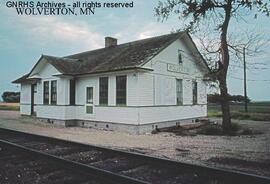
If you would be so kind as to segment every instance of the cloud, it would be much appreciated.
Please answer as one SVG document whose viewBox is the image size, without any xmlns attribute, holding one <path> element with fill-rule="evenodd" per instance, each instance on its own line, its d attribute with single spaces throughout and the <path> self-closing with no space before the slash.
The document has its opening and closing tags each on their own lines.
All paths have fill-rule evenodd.
<svg viewBox="0 0 270 184">
<path fill-rule="evenodd" d="M 156 19 L 149 20 L 140 15 L 134 13 L 124 18 L 114 12 L 110 11 L 103 16 L 99 17 L 100 21 L 93 19 L 87 19 L 84 17 L 79 18 L 63 16 L 18 16 L 14 10 L 1 7 L 5 17 L 10 17 L 9 21 L 3 21 L 6 25 L 3 26 L 13 30 L 15 30 L 14 35 L 20 35 L 23 39 L 18 41 L 30 47 L 35 47 L 43 51 L 47 52 L 45 48 L 55 49 L 56 50 L 59 45 L 65 47 L 71 47 L 74 49 L 66 49 L 66 52 L 77 52 L 99 48 L 104 46 L 104 36 L 111 36 L 116 37 L 119 41 L 121 43 L 129 42 L 134 40 L 148 38 L 150 37 L 168 33 L 171 31 L 171 26 L 168 26 L 169 22 L 161 23 L 156 21 Z M 135 10 L 131 10 L 129 11 L 136 12 Z"/>
<path fill-rule="evenodd" d="M 31 42 L 34 45 L 39 45 L 42 47 L 57 45 L 61 44 L 66 47 L 68 46 L 78 48 L 77 50 L 89 50 L 101 47 L 103 46 L 103 35 L 95 30 L 95 29 L 88 26 L 85 22 L 81 21 L 74 21 L 74 20 L 59 16 L 19 16 L 9 9 L 3 9 L 4 15 L 10 17 L 9 21 L 4 21 L 4 26 L 17 33 L 15 34 L 27 38 L 29 43 Z M 2 35 L 1 40 L 5 39 Z M 7 31 L 7 37 L 9 33 Z"/>
<path fill-rule="evenodd" d="M 174 30 L 169 30 L 167 26 L 154 22 L 151 23 L 147 24 L 146 26 L 142 27 L 141 31 L 137 33 L 136 37 L 138 37 L 135 39 L 143 39 L 152 37 L 157 36 L 164 34 L 168 34 Z"/>
<path fill-rule="evenodd" d="M 131 41 L 148 38 L 161 35 L 164 34 L 168 34 L 173 30 L 169 28 L 166 24 L 160 24 L 162 23 L 147 21 L 149 22 L 140 23 L 140 25 L 138 25 L 137 21 L 132 21 L 132 18 L 130 18 L 130 22 L 131 22 L 126 28 L 114 34 L 113 36 L 119 39 L 121 43 L 129 42 Z"/>
<path fill-rule="evenodd" d="M 92 30 L 87 26 L 79 22 L 75 23 L 66 21 L 58 17 L 49 16 L 51 17 L 32 17 L 22 20 L 23 25 L 28 25 L 26 26 L 31 28 L 28 34 L 33 34 L 35 40 L 47 45 L 51 45 L 55 43 L 59 42 L 66 46 L 69 45 L 69 46 L 78 47 L 83 50 L 88 49 L 94 49 L 102 46 L 100 41 L 103 40 L 103 36 L 99 33 Z"/>
</svg>

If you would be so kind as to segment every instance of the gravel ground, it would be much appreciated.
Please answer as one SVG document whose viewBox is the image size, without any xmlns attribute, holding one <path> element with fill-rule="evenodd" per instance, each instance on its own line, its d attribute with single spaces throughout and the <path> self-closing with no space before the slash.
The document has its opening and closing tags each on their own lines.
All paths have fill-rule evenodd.
<svg viewBox="0 0 270 184">
<path fill-rule="evenodd" d="M 70 140 L 102 146 L 109 147 L 143 153 L 156 156 L 190 163 L 214 166 L 221 168 L 228 168 L 266 176 L 270 176 L 270 122 L 263 122 L 236 120 L 235 122 L 263 133 L 264 134 L 239 136 L 206 136 L 202 135 L 192 136 L 177 136 L 172 133 L 146 134 L 144 135 L 134 135 L 125 133 L 99 130 L 75 127 L 69 128 L 56 127 L 50 124 L 44 124 L 27 117 L 20 117 L 19 112 L 15 111 L 0 111 L 0 127 L 9 128 L 18 130 Z"/>
</svg>

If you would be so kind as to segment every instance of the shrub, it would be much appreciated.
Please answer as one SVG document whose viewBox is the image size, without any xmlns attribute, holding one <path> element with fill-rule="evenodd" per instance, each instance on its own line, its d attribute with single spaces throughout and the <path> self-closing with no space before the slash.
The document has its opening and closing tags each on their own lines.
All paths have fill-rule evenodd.
<svg viewBox="0 0 270 184">
<path fill-rule="evenodd" d="M 248 128 L 245 128 L 244 130 L 243 128 L 242 135 L 252 135 L 253 133 L 252 129 Z"/>
<path fill-rule="evenodd" d="M 228 133 L 224 133 L 222 129 L 222 126 L 218 124 L 219 125 L 207 125 L 203 127 L 197 131 L 197 134 L 210 135 L 229 135 L 233 136 L 238 135 L 240 130 L 241 130 L 241 126 L 240 125 L 236 123 L 232 123 L 231 126 L 231 131 Z"/>
<path fill-rule="evenodd" d="M 223 133 L 221 126 L 217 125 L 208 125 L 203 127 L 197 131 L 198 134 L 209 135 L 222 135 Z"/>
<path fill-rule="evenodd" d="M 239 124 L 235 123 L 231 123 L 231 131 L 235 132 L 240 130 L 241 128 L 241 126 Z"/>
</svg>

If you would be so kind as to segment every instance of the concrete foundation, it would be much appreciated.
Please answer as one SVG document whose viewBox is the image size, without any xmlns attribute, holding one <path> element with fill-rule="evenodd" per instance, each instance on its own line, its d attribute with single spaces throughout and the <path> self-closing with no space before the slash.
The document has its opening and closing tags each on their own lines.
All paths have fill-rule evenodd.
<svg viewBox="0 0 270 184">
<path fill-rule="evenodd" d="M 61 120 L 53 119 L 35 118 L 44 123 L 48 123 L 53 124 L 57 126 L 64 127 L 71 127 L 76 126 L 81 127 L 98 129 L 112 131 L 116 131 L 125 132 L 133 134 L 141 134 L 150 133 L 154 130 L 161 128 L 170 127 L 178 125 L 189 125 L 196 124 L 203 117 L 199 117 L 197 118 L 180 120 L 161 122 L 151 123 L 142 125 L 122 124 L 118 123 L 106 122 L 95 121 L 83 120 Z"/>
</svg>

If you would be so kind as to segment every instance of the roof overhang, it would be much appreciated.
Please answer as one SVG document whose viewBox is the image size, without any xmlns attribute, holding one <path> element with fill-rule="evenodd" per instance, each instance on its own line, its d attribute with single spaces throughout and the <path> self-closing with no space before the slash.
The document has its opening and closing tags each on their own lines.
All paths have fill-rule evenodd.
<svg viewBox="0 0 270 184">
<path fill-rule="evenodd" d="M 40 78 L 35 78 L 37 77 L 32 78 L 34 77 L 31 78 L 27 77 L 30 75 L 28 74 L 25 75 L 13 81 L 12 82 L 12 83 L 17 84 L 25 83 L 34 84 L 40 81 Z"/>
<path fill-rule="evenodd" d="M 37 73 L 39 72 L 35 71 L 39 69 L 38 68 L 40 65 L 41 64 L 44 62 L 45 64 L 45 62 L 50 64 L 60 72 L 58 73 L 63 73 L 63 71 L 52 62 L 50 61 L 50 57 L 54 58 L 58 58 L 58 57 L 43 55 L 41 55 L 41 56 L 37 62 L 33 67 L 29 73 L 29 78 L 32 77 L 39 75 Z"/>
<path fill-rule="evenodd" d="M 28 74 L 24 75 L 21 77 L 11 82 L 14 83 L 18 83 L 16 84 L 23 83 L 35 83 L 41 80 L 41 77 L 36 70 L 39 70 L 38 67 L 42 67 L 41 68 L 43 67 L 39 65 L 43 63 L 44 62 L 45 64 L 45 62 L 50 64 L 59 71 L 60 75 L 62 73 L 59 67 L 55 66 L 54 63 L 50 62 L 50 57 L 54 57 L 52 56 L 41 55 L 41 56 L 34 66 L 33 66 L 31 70 Z"/>
<path fill-rule="evenodd" d="M 36 80 L 41 79 L 41 76 L 39 74 L 35 74 L 33 75 L 28 77 L 28 79 L 35 79 Z"/>
<path fill-rule="evenodd" d="M 69 75 L 72 76 L 78 76 L 93 75 L 105 74 L 110 73 L 125 72 L 146 72 L 153 71 L 153 69 L 152 68 L 142 67 L 131 67 L 127 68 L 117 69 L 112 70 L 102 71 L 92 72 L 86 73 L 82 73 L 74 75 Z M 65 74 L 63 75 L 67 75 L 69 74 Z"/>
</svg>

